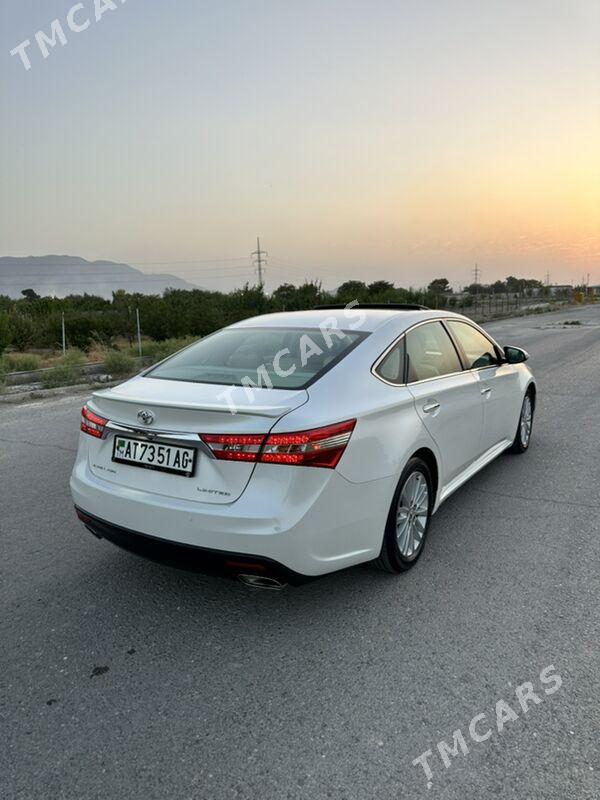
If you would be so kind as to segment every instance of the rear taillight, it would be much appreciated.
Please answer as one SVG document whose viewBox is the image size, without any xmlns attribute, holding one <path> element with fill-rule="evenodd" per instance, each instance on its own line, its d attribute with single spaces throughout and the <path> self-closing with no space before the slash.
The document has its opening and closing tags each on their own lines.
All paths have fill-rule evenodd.
<svg viewBox="0 0 600 800">
<path fill-rule="evenodd" d="M 349 420 L 345 422 L 300 432 L 263 435 L 201 434 L 200 438 L 206 443 L 217 459 L 225 460 L 333 468 L 337 465 L 347 445 L 357 420 Z"/>
<path fill-rule="evenodd" d="M 260 448 L 265 440 L 265 435 L 236 435 L 214 434 L 202 434 L 200 437 L 204 443 L 208 445 L 216 458 L 221 460 L 242 461 L 256 461 Z"/>
<path fill-rule="evenodd" d="M 101 438 L 108 420 L 97 415 L 85 406 L 81 410 L 81 431 L 90 435 L 96 438 Z"/>
<path fill-rule="evenodd" d="M 260 461 L 270 463 L 334 468 L 339 461 L 347 445 L 357 420 L 350 420 L 345 422 L 311 430 L 296 433 L 274 434 L 268 436 L 259 458 Z"/>
</svg>

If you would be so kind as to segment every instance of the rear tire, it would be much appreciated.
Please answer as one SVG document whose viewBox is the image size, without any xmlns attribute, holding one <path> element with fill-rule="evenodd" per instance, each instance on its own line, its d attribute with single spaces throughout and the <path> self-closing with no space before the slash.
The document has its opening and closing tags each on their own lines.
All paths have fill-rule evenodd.
<svg viewBox="0 0 600 800">
<path fill-rule="evenodd" d="M 390 507 L 380 555 L 373 563 L 377 568 L 390 573 L 402 573 L 413 567 L 422 553 L 431 518 L 434 501 L 433 485 L 430 472 L 426 463 L 418 458 L 411 458 L 402 473 Z"/>
<path fill-rule="evenodd" d="M 528 450 L 531 439 L 532 430 L 535 405 L 534 393 L 529 389 L 524 398 L 516 434 L 513 442 L 509 450 L 510 453 L 517 454 L 523 454 Z"/>
</svg>

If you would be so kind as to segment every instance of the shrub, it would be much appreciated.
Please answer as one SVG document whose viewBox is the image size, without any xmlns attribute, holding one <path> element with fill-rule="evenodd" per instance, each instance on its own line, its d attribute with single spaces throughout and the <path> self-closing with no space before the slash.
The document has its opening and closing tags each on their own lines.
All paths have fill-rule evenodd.
<svg viewBox="0 0 600 800">
<path fill-rule="evenodd" d="M 0 313 L 0 357 L 2 353 L 11 342 L 11 331 L 9 319 L 9 315 L 4 313 Z"/>
<path fill-rule="evenodd" d="M 98 342 L 93 342 L 90 347 L 87 348 L 86 352 L 88 361 L 93 363 L 104 362 L 109 348 L 105 345 Z"/>
<path fill-rule="evenodd" d="M 9 353 L 5 355 L 6 370 L 13 372 L 29 371 L 39 369 L 41 364 L 41 359 L 38 355 L 30 353 Z"/>
<path fill-rule="evenodd" d="M 115 350 L 111 350 L 106 352 L 104 359 L 104 363 L 106 372 L 113 376 L 121 376 L 136 373 L 136 362 L 133 356 L 126 352 Z"/>
<path fill-rule="evenodd" d="M 83 353 L 76 349 L 70 349 L 56 364 L 56 365 L 43 374 L 42 381 L 43 385 L 47 388 L 72 385 L 78 382 L 81 377 L 81 367 L 85 360 Z"/>
<path fill-rule="evenodd" d="M 198 337 L 192 336 L 176 338 L 167 339 L 160 342 L 142 342 L 142 352 L 144 356 L 150 357 L 153 364 L 158 362 L 198 340 Z"/>
<path fill-rule="evenodd" d="M 10 320 L 10 325 L 11 341 L 17 350 L 22 351 L 26 350 L 33 342 L 35 334 L 35 326 L 33 320 L 28 316 L 17 312 L 12 314 Z"/>
</svg>

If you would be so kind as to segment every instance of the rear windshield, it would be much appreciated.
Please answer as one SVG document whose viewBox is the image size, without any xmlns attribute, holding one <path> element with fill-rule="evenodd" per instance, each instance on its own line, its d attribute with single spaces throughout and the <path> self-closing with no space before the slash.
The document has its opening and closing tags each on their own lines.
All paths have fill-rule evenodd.
<svg viewBox="0 0 600 800">
<path fill-rule="evenodd" d="M 368 334 L 361 332 L 335 329 L 287 328 L 255 328 L 246 327 L 223 329 L 203 339 L 168 359 L 146 373 L 146 377 L 193 382 L 262 387 L 280 389 L 297 389 L 307 387 L 351 351 Z"/>
</svg>

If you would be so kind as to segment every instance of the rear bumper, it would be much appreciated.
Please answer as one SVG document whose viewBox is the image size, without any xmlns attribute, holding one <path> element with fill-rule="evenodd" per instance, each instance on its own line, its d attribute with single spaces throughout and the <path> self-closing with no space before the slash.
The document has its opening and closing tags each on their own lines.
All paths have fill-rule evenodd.
<svg viewBox="0 0 600 800">
<path fill-rule="evenodd" d="M 125 550 L 158 563 L 191 572 L 228 577 L 235 577 L 239 575 L 251 575 L 272 578 L 284 584 L 299 585 L 313 579 L 309 576 L 302 575 L 273 560 L 259 556 L 221 551 L 170 541 L 126 529 L 95 517 L 76 507 L 77 515 L 91 533 L 99 539 L 105 539 Z"/>
<path fill-rule="evenodd" d="M 124 486 L 104 480 L 90 471 L 85 452 L 78 455 L 71 478 L 71 491 L 74 504 L 100 524 L 164 543 L 190 549 L 187 553 L 234 554 L 279 565 L 294 575 L 315 577 L 376 558 L 379 554 L 388 511 L 396 480 L 387 478 L 360 484 L 351 483 L 334 470 L 268 465 L 258 465 L 249 486 L 238 500 L 229 504 L 184 501 Z"/>
</svg>

